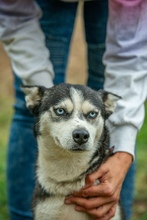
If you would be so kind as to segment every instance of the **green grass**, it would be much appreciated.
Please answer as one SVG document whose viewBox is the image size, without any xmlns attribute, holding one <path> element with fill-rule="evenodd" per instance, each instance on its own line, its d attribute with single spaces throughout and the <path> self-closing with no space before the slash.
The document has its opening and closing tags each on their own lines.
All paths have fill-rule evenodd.
<svg viewBox="0 0 147 220">
<path fill-rule="evenodd" d="M 147 116 L 146 118 L 143 127 L 140 132 L 137 139 L 137 166 L 136 183 L 135 194 L 134 207 L 133 216 L 132 220 L 147 220 L 147 183 L 146 185 L 147 179 L 147 165 L 146 161 L 147 153 Z M 11 108 L 13 101 L 12 99 L 8 100 L 5 98 L 0 97 L 0 220 L 9 220 L 7 207 L 6 184 L 6 180 L 5 176 L 6 170 L 6 159 L 7 143 L 8 139 L 9 129 L 12 113 L 12 108 Z M 146 117 L 147 115 L 147 103 L 146 105 Z"/>
<path fill-rule="evenodd" d="M 147 102 L 146 105 L 146 115 L 143 127 L 138 135 L 137 142 L 137 151 L 136 156 L 137 166 L 137 170 L 135 188 L 135 194 L 134 209 L 134 213 L 133 220 L 139 220 L 137 219 L 143 220 L 147 220 L 147 179 L 147 164 L 146 160 L 147 156 Z"/>
<path fill-rule="evenodd" d="M 8 138 L 9 128 L 12 112 L 12 107 L 11 109 L 12 101 L 13 100 L 8 100 L 4 98 L 0 97 L 0 220 L 9 220 L 8 215 L 6 190 L 6 175 L 5 177 L 6 171 L 6 158 L 7 144 Z"/>
</svg>

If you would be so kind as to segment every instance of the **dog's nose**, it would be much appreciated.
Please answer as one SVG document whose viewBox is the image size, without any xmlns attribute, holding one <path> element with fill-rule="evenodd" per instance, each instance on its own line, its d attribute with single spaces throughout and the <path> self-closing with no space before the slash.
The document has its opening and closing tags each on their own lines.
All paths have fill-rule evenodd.
<svg viewBox="0 0 147 220">
<path fill-rule="evenodd" d="M 82 129 L 78 129 L 74 130 L 72 134 L 73 136 L 74 141 L 80 145 L 82 145 L 82 144 L 87 142 L 89 137 L 89 135 L 88 131 L 87 131 L 83 129 L 81 130 Z"/>
</svg>

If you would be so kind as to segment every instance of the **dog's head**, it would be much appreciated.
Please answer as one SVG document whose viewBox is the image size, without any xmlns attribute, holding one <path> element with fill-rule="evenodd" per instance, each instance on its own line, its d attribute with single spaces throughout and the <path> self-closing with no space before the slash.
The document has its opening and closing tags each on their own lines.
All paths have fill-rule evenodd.
<svg viewBox="0 0 147 220">
<path fill-rule="evenodd" d="M 23 86 L 22 88 L 26 96 L 26 100 L 27 106 L 32 113 L 36 116 L 37 120 L 35 127 L 35 133 L 38 139 L 44 139 L 47 145 L 51 144 L 66 150 L 72 151 L 88 151 L 92 149 L 97 147 L 99 141 L 104 127 L 105 121 L 114 111 L 116 106 L 116 102 L 121 98 L 114 94 L 101 90 L 95 91 L 85 86 L 79 85 L 72 85 L 64 83 L 48 89 L 44 87 L 34 86 Z"/>
</svg>

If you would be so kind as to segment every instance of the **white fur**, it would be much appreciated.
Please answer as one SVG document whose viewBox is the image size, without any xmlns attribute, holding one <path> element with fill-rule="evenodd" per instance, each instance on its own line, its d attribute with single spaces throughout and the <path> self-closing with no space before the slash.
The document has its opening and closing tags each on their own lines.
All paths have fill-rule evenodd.
<svg viewBox="0 0 147 220">
<path fill-rule="evenodd" d="M 25 100 L 26 100 L 27 106 L 28 108 L 32 106 L 36 105 L 40 102 L 41 98 L 38 92 L 39 92 L 38 89 L 38 87 L 32 87 L 34 88 L 29 87 L 31 88 L 27 87 L 29 88 L 23 88 L 25 89 L 21 88 L 25 91 L 26 95 Z"/>
<path fill-rule="evenodd" d="M 93 218 L 88 215 L 84 213 L 82 213 L 75 211 L 74 206 L 75 205 L 65 205 L 64 202 L 64 197 L 53 197 L 44 203 L 44 202 L 37 205 L 36 210 L 37 218 L 34 220 L 92 220 Z"/>
<path fill-rule="evenodd" d="M 108 97 L 105 103 L 105 106 L 106 110 L 113 112 L 114 112 L 114 111 L 116 107 L 116 105 L 117 101 L 121 98 L 119 96 L 115 96 L 115 95 L 110 93 L 109 95 L 108 93 Z"/>
<path fill-rule="evenodd" d="M 113 220 L 120 220 L 121 212 L 119 206 L 117 206 L 116 212 L 114 217 L 110 219 Z"/>
</svg>

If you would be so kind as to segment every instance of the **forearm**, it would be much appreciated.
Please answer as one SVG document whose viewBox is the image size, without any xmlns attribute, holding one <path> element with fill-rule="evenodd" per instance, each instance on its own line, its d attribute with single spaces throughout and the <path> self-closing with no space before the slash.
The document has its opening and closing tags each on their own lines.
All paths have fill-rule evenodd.
<svg viewBox="0 0 147 220">
<path fill-rule="evenodd" d="M 49 58 L 50 58 L 49 52 L 45 44 L 45 38 L 39 24 L 39 19 L 41 11 L 35 4 L 32 0 L 28 1 L 20 0 L 22 1 L 15 0 L 14 3 L 5 3 L 3 0 L 1 7 L 2 13 L 1 18 L 2 16 L 0 27 L 0 35 L 2 42 L 3 42 L 11 63 L 12 67 L 14 73 L 21 78 L 24 84 L 32 84 L 43 85 L 49 87 L 53 85 L 52 79 L 53 81 L 54 73 L 53 68 Z M 23 8 L 24 4 L 28 6 L 28 12 L 26 9 L 23 14 Z M 13 15 L 11 19 L 9 13 L 10 8 Z"/>
<path fill-rule="evenodd" d="M 144 102 L 146 98 L 147 79 L 146 76 L 147 62 L 145 61 L 147 58 L 147 32 L 145 31 L 147 16 L 145 12 L 147 8 L 147 1 L 130 1 L 116 0 L 114 1 L 109 1 L 109 8 L 110 10 L 108 26 L 107 37 L 106 52 L 104 56 L 104 62 L 106 66 L 105 76 L 106 78 L 104 87 L 106 91 L 107 90 L 117 94 L 121 96 L 122 100 L 118 102 L 118 106 L 115 113 L 110 117 L 109 123 L 111 134 L 111 145 L 115 145 L 115 151 L 122 151 L 127 152 L 134 155 L 134 150 L 137 133 L 141 127 L 143 123 L 144 117 Z"/>
<path fill-rule="evenodd" d="M 17 75 L 23 80 L 24 84 L 29 84 L 27 85 L 33 84 L 42 85 L 48 87 L 52 86 L 53 84 L 52 80 L 54 75 L 53 68 L 51 63 L 49 59 L 49 52 L 46 47 L 45 45 L 45 41 L 44 36 L 36 20 L 32 20 L 32 21 L 25 24 L 23 24 L 23 28 L 20 28 L 22 29 L 16 31 L 9 39 L 3 41 L 5 45 L 5 48 L 7 52 L 11 62 L 12 68 L 15 74 Z"/>
<path fill-rule="evenodd" d="M 116 152 L 113 156 L 118 162 L 119 164 L 120 162 L 121 171 L 124 178 L 125 178 L 126 174 L 132 163 L 133 157 L 132 159 L 132 155 L 125 152 Z"/>
</svg>

